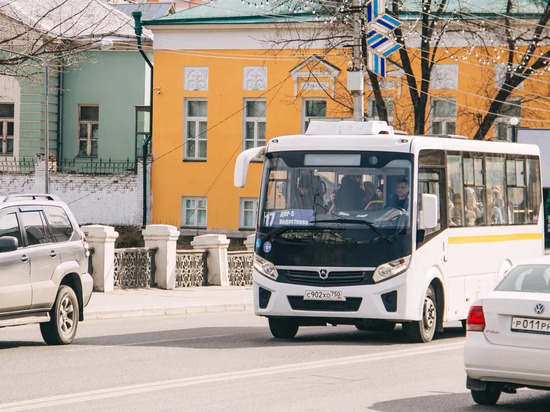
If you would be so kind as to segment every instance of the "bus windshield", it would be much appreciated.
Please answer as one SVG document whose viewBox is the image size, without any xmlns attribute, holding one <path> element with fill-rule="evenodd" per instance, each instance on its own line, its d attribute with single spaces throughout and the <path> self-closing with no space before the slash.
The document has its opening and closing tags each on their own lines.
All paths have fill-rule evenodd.
<svg viewBox="0 0 550 412">
<path fill-rule="evenodd" d="M 334 244 L 371 245 L 376 249 L 394 250 L 394 254 L 403 255 L 410 253 L 411 198 L 410 181 L 412 166 L 412 156 L 407 153 L 377 152 L 280 152 L 267 154 L 264 169 L 259 211 L 259 232 L 265 238 L 276 238 L 297 244 Z"/>
</svg>

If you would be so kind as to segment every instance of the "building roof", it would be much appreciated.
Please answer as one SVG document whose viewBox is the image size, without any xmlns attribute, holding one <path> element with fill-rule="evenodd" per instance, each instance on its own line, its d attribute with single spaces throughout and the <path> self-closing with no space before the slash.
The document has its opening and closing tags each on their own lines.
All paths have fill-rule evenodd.
<svg viewBox="0 0 550 412">
<path fill-rule="evenodd" d="M 318 15 L 319 5 L 315 10 L 310 6 L 303 7 L 303 2 L 295 0 L 281 4 L 274 1 L 269 2 L 260 0 L 255 1 L 227 0 L 212 0 L 204 4 L 200 5 L 154 20 L 145 22 L 145 24 L 153 26 L 161 25 L 200 24 L 204 24 L 229 23 L 233 24 L 246 23 L 274 23 L 301 22 L 314 21 L 318 20 Z"/>
<path fill-rule="evenodd" d="M 201 24 L 231 24 L 254 23 L 274 23 L 318 21 L 320 17 L 324 19 L 322 7 L 318 3 L 314 4 L 296 0 L 288 2 L 257 0 L 212 0 L 204 4 L 166 16 L 144 22 L 149 26 Z M 472 19 L 485 18 L 489 19 L 502 18 L 505 12 L 507 0 L 449 0 L 443 17 L 448 18 L 459 12 Z M 517 18 L 530 18 L 539 19 L 545 6 L 540 0 L 517 0 L 515 8 L 512 15 Z M 399 18 L 403 20 L 417 19 L 421 15 L 422 5 L 421 0 L 403 0 Z"/>
<path fill-rule="evenodd" d="M 143 21 L 156 19 L 173 13 L 174 9 L 172 3 L 147 3 L 143 4 L 134 3 L 130 4 L 117 4 L 113 6 L 120 11 L 129 16 L 132 16 L 132 12 L 137 11 L 142 11 L 142 19 Z"/>
<path fill-rule="evenodd" d="M 113 39 L 119 38 L 135 38 L 134 25 L 134 19 L 100 0 L 0 0 L 0 13 L 33 29 L 58 39 L 88 39 L 108 37 Z M 152 33 L 148 30 L 144 30 L 144 38 L 152 39 Z"/>
</svg>

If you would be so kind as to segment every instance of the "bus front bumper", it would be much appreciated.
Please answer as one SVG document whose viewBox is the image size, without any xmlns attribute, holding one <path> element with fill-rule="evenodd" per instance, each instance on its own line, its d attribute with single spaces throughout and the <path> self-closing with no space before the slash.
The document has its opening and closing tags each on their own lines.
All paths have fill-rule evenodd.
<svg viewBox="0 0 550 412">
<path fill-rule="evenodd" d="M 419 320 L 421 315 L 411 308 L 407 309 L 407 296 L 404 276 L 398 276 L 378 284 L 336 287 L 324 287 L 300 285 L 277 282 L 258 273 L 254 269 L 253 278 L 254 307 L 256 315 L 270 317 L 297 317 L 327 319 L 381 319 L 398 321 Z"/>
</svg>

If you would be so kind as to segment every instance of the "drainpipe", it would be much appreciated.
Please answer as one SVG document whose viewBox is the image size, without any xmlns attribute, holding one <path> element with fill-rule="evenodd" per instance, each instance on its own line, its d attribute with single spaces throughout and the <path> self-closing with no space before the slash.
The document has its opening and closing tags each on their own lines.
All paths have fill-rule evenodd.
<svg viewBox="0 0 550 412">
<path fill-rule="evenodd" d="M 56 154 L 58 155 L 56 160 L 57 164 L 57 171 L 61 170 L 61 164 L 63 155 L 62 151 L 63 151 L 63 107 L 64 105 L 63 92 L 62 92 L 64 84 L 64 70 L 60 70 L 58 74 L 58 102 L 57 125 L 57 135 L 58 137 Z"/>
<path fill-rule="evenodd" d="M 142 48 L 141 40 L 142 30 L 141 18 L 142 14 L 140 11 L 131 12 L 135 22 L 135 26 L 134 30 L 137 37 L 137 46 L 140 53 L 146 62 L 150 69 L 151 74 L 150 79 L 150 122 L 149 120 L 150 128 L 149 137 L 145 140 L 142 153 L 143 153 L 143 201 L 142 224 L 144 228 L 147 224 L 147 165 L 146 160 L 147 146 L 152 139 L 153 129 L 153 65 Z"/>
</svg>

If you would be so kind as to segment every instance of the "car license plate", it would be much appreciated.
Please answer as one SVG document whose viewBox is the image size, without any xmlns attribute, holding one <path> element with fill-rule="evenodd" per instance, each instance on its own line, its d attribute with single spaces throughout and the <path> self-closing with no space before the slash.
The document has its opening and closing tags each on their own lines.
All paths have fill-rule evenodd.
<svg viewBox="0 0 550 412">
<path fill-rule="evenodd" d="M 526 332 L 537 333 L 550 334 L 550 319 L 540 319 L 517 317 L 512 317 L 511 331 Z"/>
<path fill-rule="evenodd" d="M 306 290 L 304 294 L 304 300 L 316 300 L 337 301 L 344 301 L 345 299 L 342 291 L 334 290 Z"/>
</svg>

